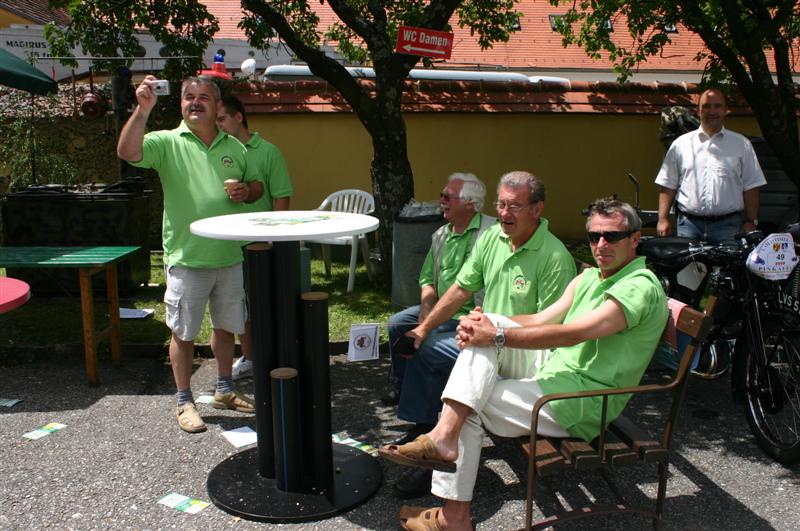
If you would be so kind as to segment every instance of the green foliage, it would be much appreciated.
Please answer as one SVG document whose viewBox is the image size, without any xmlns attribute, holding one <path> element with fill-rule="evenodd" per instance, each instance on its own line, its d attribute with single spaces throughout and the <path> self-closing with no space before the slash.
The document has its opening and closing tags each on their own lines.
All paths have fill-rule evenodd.
<svg viewBox="0 0 800 531">
<path fill-rule="evenodd" d="M 202 56 L 219 27 L 218 22 L 207 10 L 204 4 L 196 0 L 131 0 L 127 1 L 111 0 L 49 0 L 50 8 L 66 8 L 72 21 L 68 27 L 62 28 L 52 23 L 45 26 L 45 36 L 51 47 L 51 55 L 63 57 L 73 57 L 72 48 L 80 46 L 84 54 L 103 57 L 140 57 L 144 51 L 136 35 L 138 30 L 147 30 L 164 48 L 171 57 L 188 56 L 192 59 L 170 59 L 165 62 L 162 76 L 168 79 L 177 80 L 197 71 L 202 65 Z M 120 65 L 118 61 L 98 61 L 93 62 L 93 68 L 111 70 Z M 76 61 L 63 61 L 67 65 L 76 66 Z"/>
<path fill-rule="evenodd" d="M 8 177 L 8 190 L 18 189 L 33 184 L 33 165 L 35 153 L 35 169 L 36 183 L 41 184 L 52 183 L 69 185 L 78 182 L 78 170 L 63 153 L 59 146 L 51 145 L 53 138 L 48 135 L 38 135 L 35 128 L 28 117 L 19 116 L 2 121 L 0 125 L 0 135 L 4 139 L 0 144 L 0 171 Z"/>
<path fill-rule="evenodd" d="M 660 53 L 670 41 L 669 27 L 679 23 L 690 31 L 698 33 L 712 50 L 699 52 L 695 59 L 705 62 L 705 82 L 731 81 L 730 70 L 732 61 L 747 65 L 746 52 L 770 50 L 777 36 L 789 43 L 800 35 L 800 7 L 791 0 L 777 0 L 766 3 L 748 2 L 741 0 L 706 0 L 699 2 L 676 0 L 596 0 L 575 2 L 571 0 L 550 0 L 551 5 L 567 7 L 566 17 L 556 26 L 563 38 L 564 45 L 574 44 L 583 48 L 591 58 L 599 59 L 604 51 L 612 62 L 621 82 L 627 79 L 639 64 Z M 607 28 L 607 21 L 618 23 L 621 16 L 627 16 L 627 29 L 634 42 L 631 48 L 622 47 L 612 40 L 613 35 Z"/>
</svg>

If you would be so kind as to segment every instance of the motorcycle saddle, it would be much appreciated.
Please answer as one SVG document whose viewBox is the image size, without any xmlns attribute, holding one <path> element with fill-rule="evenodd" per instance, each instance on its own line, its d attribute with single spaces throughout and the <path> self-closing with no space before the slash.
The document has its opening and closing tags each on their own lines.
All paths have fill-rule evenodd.
<svg viewBox="0 0 800 531">
<path fill-rule="evenodd" d="M 638 247 L 637 254 L 653 259 L 660 262 L 669 261 L 679 257 L 688 255 L 690 245 L 697 242 L 691 239 L 675 236 L 667 236 L 663 237 L 657 237 L 641 240 Z"/>
</svg>

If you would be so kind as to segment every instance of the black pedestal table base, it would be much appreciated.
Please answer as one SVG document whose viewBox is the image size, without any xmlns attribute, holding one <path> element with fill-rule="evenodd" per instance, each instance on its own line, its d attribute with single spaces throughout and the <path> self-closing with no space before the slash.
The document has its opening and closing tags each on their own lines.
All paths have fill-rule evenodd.
<svg viewBox="0 0 800 531">
<path fill-rule="evenodd" d="M 229 513 L 250 520 L 279 523 L 287 523 L 319 520 L 339 514 L 360 505 L 373 495 L 382 483 L 382 470 L 377 460 L 360 450 L 332 442 L 334 477 L 332 493 L 326 494 L 295 492 L 286 492 L 277 488 L 275 479 L 262 477 L 259 473 L 257 448 L 242 451 L 224 460 L 210 472 L 207 482 L 207 488 L 211 501 L 217 506 Z"/>
</svg>

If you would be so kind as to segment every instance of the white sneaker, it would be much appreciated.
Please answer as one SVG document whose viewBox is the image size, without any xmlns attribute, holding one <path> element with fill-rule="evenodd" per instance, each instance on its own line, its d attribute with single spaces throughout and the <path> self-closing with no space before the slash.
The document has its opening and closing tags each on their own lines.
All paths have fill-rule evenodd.
<svg viewBox="0 0 800 531">
<path fill-rule="evenodd" d="M 232 372 L 232 376 L 233 380 L 236 380 L 253 376 L 253 365 L 252 361 L 247 359 L 243 356 L 238 358 L 233 365 Z"/>
</svg>

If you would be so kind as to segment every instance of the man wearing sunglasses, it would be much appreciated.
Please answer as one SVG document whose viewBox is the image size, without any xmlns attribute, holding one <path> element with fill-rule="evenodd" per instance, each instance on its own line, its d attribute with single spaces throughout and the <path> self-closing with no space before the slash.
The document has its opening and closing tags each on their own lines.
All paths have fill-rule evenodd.
<svg viewBox="0 0 800 531">
<path fill-rule="evenodd" d="M 542 217 L 545 195 L 544 184 L 531 174 L 523 171 L 515 171 L 502 176 L 498 185 L 496 205 L 499 223 L 486 231 L 476 242 L 469 257 L 452 284 L 423 320 L 405 335 L 414 340 L 414 348 L 421 349 L 407 361 L 397 418 L 416 424 L 409 432 L 395 443 L 403 443 L 414 439 L 437 422 L 442 405 L 440 396 L 460 352 L 454 334 L 430 344 L 429 339 L 441 325 L 451 319 L 479 290 L 485 290 L 482 309 L 504 315 L 514 315 L 538 312 L 555 302 L 575 275 L 575 262 L 563 244 L 548 229 L 548 221 Z M 421 495 L 429 491 L 430 474 L 413 471 L 398 478 L 394 488 L 404 498 Z M 431 348 L 419 348 L 428 344 Z"/>
<path fill-rule="evenodd" d="M 539 313 L 508 318 L 474 311 L 459 321 L 458 342 L 462 349 L 442 395 L 444 406 L 438 424 L 427 434 L 403 446 L 384 446 L 379 451 L 384 458 L 409 466 L 426 466 L 448 472 L 433 472 L 432 493 L 447 500 L 443 508 L 418 510 L 402 507 L 400 514 L 409 530 L 419 520 L 436 518 L 439 529 L 472 529 L 470 511 L 485 428 L 503 437 L 529 436 L 531 410 L 537 399 L 546 394 L 638 385 L 664 329 L 668 313 L 665 295 L 656 277 L 645 266 L 644 259 L 635 255 L 642 223 L 634 209 L 622 201 L 599 199 L 590 209 L 586 232 L 597 267 L 586 270 L 571 282 L 559 300 Z M 555 401 L 544 407 L 537 427 L 542 435 L 558 437 L 577 437 L 589 442 L 599 434 L 601 398 L 589 398 L 581 400 Z M 613 420 L 623 410 L 629 396 L 609 397 L 607 422 Z"/>
</svg>

